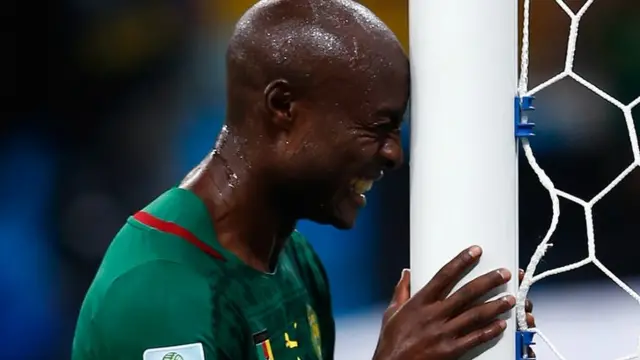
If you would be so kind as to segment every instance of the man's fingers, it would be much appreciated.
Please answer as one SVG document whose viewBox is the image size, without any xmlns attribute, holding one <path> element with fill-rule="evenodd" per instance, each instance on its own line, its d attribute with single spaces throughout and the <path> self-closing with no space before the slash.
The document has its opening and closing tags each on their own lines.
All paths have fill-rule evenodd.
<svg viewBox="0 0 640 360">
<path fill-rule="evenodd" d="M 390 303 L 387 309 L 384 314 L 383 319 L 383 326 L 399 309 L 405 302 L 409 300 L 410 296 L 410 273 L 409 269 L 403 269 L 401 276 L 398 282 L 395 287 L 393 295 Z"/>
<path fill-rule="evenodd" d="M 528 299 L 526 299 L 525 306 L 525 312 L 530 313 L 533 311 L 533 303 Z"/>
<path fill-rule="evenodd" d="M 536 326 L 535 319 L 533 315 L 531 314 L 526 314 L 526 321 L 529 328 L 535 328 Z"/>
<path fill-rule="evenodd" d="M 497 337 L 506 329 L 506 322 L 500 319 L 494 321 L 488 325 L 480 329 L 472 331 L 472 332 L 459 338 L 458 339 L 455 344 L 455 348 L 460 351 L 460 355 L 466 353 L 472 349 Z"/>
<path fill-rule="evenodd" d="M 506 283 L 511 279 L 511 273 L 506 269 L 501 269 L 489 272 L 471 281 L 458 290 L 447 299 L 444 301 L 446 314 L 454 314 L 477 300 L 482 296 L 486 294 L 493 289 Z"/>
<path fill-rule="evenodd" d="M 481 248 L 477 246 L 473 246 L 460 253 L 453 259 L 439 270 L 429 283 L 416 294 L 417 298 L 424 302 L 431 302 L 446 297 L 451 290 L 460 279 L 467 269 L 478 260 L 482 252 Z"/>
<path fill-rule="evenodd" d="M 396 285 L 391 303 L 393 305 L 398 305 L 402 304 L 407 301 L 410 297 L 410 269 L 403 269 L 401 275 L 400 279 Z"/>
<path fill-rule="evenodd" d="M 523 269 L 519 269 L 518 274 L 519 280 L 519 284 L 521 283 L 524 278 L 525 273 Z"/>
<path fill-rule="evenodd" d="M 475 306 L 457 317 L 449 321 L 445 326 L 445 332 L 450 334 L 459 335 L 464 335 L 469 333 L 486 325 L 496 319 L 496 317 L 510 310 L 515 304 L 515 298 L 512 296 L 505 296 L 505 297 Z"/>
</svg>

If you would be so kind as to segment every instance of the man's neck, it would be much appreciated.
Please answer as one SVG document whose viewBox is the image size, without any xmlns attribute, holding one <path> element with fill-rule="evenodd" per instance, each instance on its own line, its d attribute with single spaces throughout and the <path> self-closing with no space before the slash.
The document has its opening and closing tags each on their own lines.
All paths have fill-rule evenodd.
<svg viewBox="0 0 640 360">
<path fill-rule="evenodd" d="M 283 215 L 277 205 L 273 203 L 268 180 L 261 176 L 259 166 L 252 166 L 240 143 L 231 139 L 229 134 L 223 130 L 215 150 L 184 178 L 181 187 L 192 191 L 202 199 L 208 209 L 214 225 L 218 240 L 222 246 L 233 253 L 248 265 L 261 271 L 268 272 L 273 270 L 280 252 L 295 226 L 296 220 Z"/>
</svg>

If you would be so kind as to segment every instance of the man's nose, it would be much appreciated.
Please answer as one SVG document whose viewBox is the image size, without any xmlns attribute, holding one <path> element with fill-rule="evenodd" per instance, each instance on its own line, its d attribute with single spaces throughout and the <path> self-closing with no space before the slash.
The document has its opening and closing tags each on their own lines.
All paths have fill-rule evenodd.
<svg viewBox="0 0 640 360">
<path fill-rule="evenodd" d="M 380 155 L 383 159 L 384 163 L 384 168 L 387 170 L 394 170 L 398 168 L 402 165 L 403 161 L 403 150 L 399 139 L 388 139 L 383 145 L 380 149 Z"/>
</svg>

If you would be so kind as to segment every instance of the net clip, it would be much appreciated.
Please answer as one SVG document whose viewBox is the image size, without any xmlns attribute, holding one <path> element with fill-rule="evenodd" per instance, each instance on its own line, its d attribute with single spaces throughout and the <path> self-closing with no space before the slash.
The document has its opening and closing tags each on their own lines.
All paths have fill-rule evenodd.
<svg viewBox="0 0 640 360">
<path fill-rule="evenodd" d="M 535 345 L 534 341 L 533 343 L 534 332 L 528 331 L 516 331 L 516 360 L 535 360 L 537 357 L 529 357 L 528 350 L 531 345 Z"/>
<path fill-rule="evenodd" d="M 523 96 L 521 97 L 515 97 L 514 102 L 515 134 L 516 138 L 527 138 L 535 135 L 533 129 L 536 125 L 527 121 L 526 112 L 535 110 L 533 104 L 534 96 Z"/>
</svg>

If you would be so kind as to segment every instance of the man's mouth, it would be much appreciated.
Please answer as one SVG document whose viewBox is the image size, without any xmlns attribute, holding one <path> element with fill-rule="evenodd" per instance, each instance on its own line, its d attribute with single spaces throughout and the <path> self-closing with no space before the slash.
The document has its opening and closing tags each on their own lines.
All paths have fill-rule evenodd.
<svg viewBox="0 0 640 360">
<path fill-rule="evenodd" d="M 361 179 L 354 179 L 351 184 L 353 192 L 358 195 L 362 195 L 369 191 L 372 187 L 374 182 L 373 180 Z"/>
<path fill-rule="evenodd" d="M 366 204 L 366 198 L 365 193 L 371 190 L 375 181 L 379 180 L 382 176 L 382 174 L 375 179 L 367 178 L 356 178 L 351 181 L 351 190 L 355 196 L 357 202 L 360 207 L 364 207 Z"/>
</svg>

